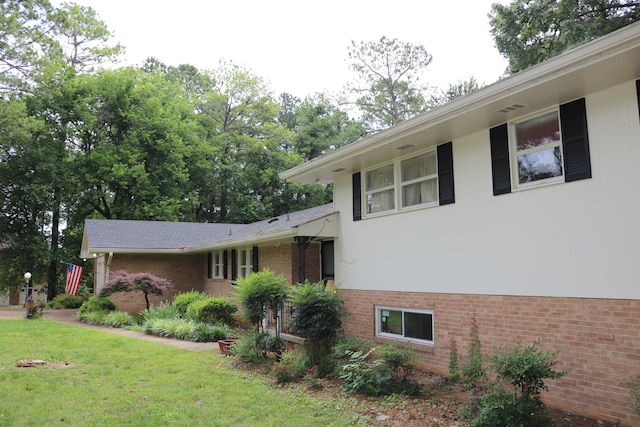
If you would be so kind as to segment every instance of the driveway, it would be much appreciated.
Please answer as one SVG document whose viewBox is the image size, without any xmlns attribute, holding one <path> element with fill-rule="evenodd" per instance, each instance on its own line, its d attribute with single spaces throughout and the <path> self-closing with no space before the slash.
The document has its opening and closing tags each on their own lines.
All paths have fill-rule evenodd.
<svg viewBox="0 0 640 427">
<path fill-rule="evenodd" d="M 77 310 L 73 309 L 65 309 L 57 310 L 47 309 L 43 311 L 43 317 L 52 321 L 63 323 L 79 327 L 82 327 L 134 338 L 147 340 L 188 350 L 211 350 L 219 352 L 219 347 L 216 342 L 200 343 L 161 337 L 156 336 L 134 331 L 117 328 L 113 328 L 87 324 L 79 321 L 76 317 Z M 20 319 L 24 318 L 24 311 L 12 309 L 0 308 L 0 319 Z"/>
</svg>

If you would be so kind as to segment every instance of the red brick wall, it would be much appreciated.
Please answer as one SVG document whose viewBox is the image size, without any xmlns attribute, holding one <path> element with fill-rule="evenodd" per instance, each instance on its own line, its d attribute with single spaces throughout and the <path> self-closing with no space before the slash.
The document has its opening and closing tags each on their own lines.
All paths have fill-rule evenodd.
<svg viewBox="0 0 640 427">
<path fill-rule="evenodd" d="M 305 278 L 312 283 L 320 282 L 321 278 L 320 252 L 321 244 L 318 242 L 311 242 L 307 247 L 305 251 Z M 291 266 L 292 270 L 292 283 L 300 283 L 299 266 L 299 254 L 297 244 L 292 244 L 292 262 Z"/>
<path fill-rule="evenodd" d="M 147 272 L 171 280 L 176 288 L 172 291 L 160 296 L 149 295 L 150 304 L 157 304 L 171 299 L 175 294 L 192 290 L 203 291 L 203 279 L 206 275 L 206 259 L 204 254 L 186 255 L 135 254 L 116 254 L 113 258 L 110 269 L 111 273 L 122 270 L 132 273 Z M 117 305 L 118 310 L 133 313 L 143 311 L 146 307 L 143 293 L 117 293 L 111 297 Z"/>
<path fill-rule="evenodd" d="M 548 405 L 570 411 L 628 425 L 639 425 L 640 421 L 627 404 L 629 390 L 626 384 L 632 374 L 640 372 L 640 301 L 567 298 L 492 296 L 343 290 L 341 294 L 350 313 L 344 324 L 344 333 L 379 342 L 386 340 L 375 337 L 374 308 L 375 304 L 403 308 L 431 309 L 434 313 L 434 345 L 415 346 L 419 353 L 423 368 L 443 374 L 447 373 L 451 338 L 456 337 L 459 358 L 465 357 L 469 343 L 469 333 L 473 316 L 477 320 L 483 352 L 491 353 L 498 348 L 511 348 L 518 342 L 525 346 L 535 342 L 538 348 L 544 351 L 559 351 L 557 369 L 569 371 L 562 379 L 547 382 L 550 390 L 542 395 Z"/>
</svg>

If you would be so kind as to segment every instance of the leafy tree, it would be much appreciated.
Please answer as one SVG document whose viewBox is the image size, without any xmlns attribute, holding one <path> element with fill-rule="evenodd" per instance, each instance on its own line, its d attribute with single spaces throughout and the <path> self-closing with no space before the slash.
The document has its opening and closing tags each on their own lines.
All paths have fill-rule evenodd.
<svg viewBox="0 0 640 427">
<path fill-rule="evenodd" d="M 167 279 L 159 277 L 149 273 L 130 273 L 121 270 L 112 273 L 110 279 L 101 290 L 100 297 L 107 297 L 118 292 L 135 292 L 140 290 L 144 295 L 147 311 L 150 306 L 148 298 L 149 294 L 156 295 L 163 295 L 164 293 L 173 289 L 173 283 Z"/>
<path fill-rule="evenodd" d="M 33 71 L 39 66 L 44 63 L 56 45 L 50 35 L 53 23 L 48 20 L 48 15 L 53 9 L 47 0 L 40 1 L 36 0 L 27 1 L 21 0 L 3 0 L 0 4 L 0 91 L 11 90 L 21 87 L 26 83 L 31 81 Z"/>
<path fill-rule="evenodd" d="M 640 19 L 640 3 L 623 0 L 514 0 L 506 6 L 495 2 L 489 15 L 492 34 L 498 49 L 509 61 L 508 72 L 515 73 L 559 54 L 567 50 L 602 36 Z"/>
<path fill-rule="evenodd" d="M 357 75 L 356 81 L 348 86 L 348 91 L 356 97 L 355 104 L 362 112 L 365 123 L 374 131 L 392 126 L 417 114 L 424 111 L 428 108 L 425 96 L 426 87 L 419 82 L 422 71 L 430 64 L 432 58 L 424 46 L 387 38 L 383 36 L 379 41 L 359 42 L 352 41 L 348 51 L 348 59 L 350 67 Z"/>
<path fill-rule="evenodd" d="M 281 121 L 286 123 L 287 127 L 295 132 L 292 149 L 306 161 L 320 156 L 333 149 L 339 148 L 356 140 L 366 132 L 365 125 L 350 118 L 346 112 L 333 105 L 330 99 L 324 93 L 306 97 L 302 102 L 286 94 L 282 94 L 281 98 L 282 106 L 280 116 Z"/>
<path fill-rule="evenodd" d="M 478 83 L 474 77 L 470 77 L 470 79 L 466 81 L 459 81 L 455 84 L 450 84 L 447 90 L 443 91 L 441 89 L 441 95 L 432 95 L 431 102 L 434 107 L 443 105 L 456 99 L 480 89 L 483 86 Z"/>
</svg>

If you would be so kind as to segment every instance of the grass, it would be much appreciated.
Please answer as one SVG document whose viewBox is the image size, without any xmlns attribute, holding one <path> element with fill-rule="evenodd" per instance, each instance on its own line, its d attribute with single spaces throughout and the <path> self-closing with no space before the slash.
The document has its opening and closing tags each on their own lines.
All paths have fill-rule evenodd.
<svg viewBox="0 0 640 427">
<path fill-rule="evenodd" d="M 357 416 L 338 401 L 320 400 L 304 392 L 289 392 L 271 387 L 265 379 L 231 369 L 229 359 L 211 351 L 189 351 L 165 345 L 45 320 L 21 320 L 0 320 L 0 426 L 39 426 L 46 425 L 91 426 L 334 426 L 352 425 L 358 421 Z M 15 368 L 17 360 L 41 359 L 50 362 L 50 366 L 34 368 Z"/>
</svg>

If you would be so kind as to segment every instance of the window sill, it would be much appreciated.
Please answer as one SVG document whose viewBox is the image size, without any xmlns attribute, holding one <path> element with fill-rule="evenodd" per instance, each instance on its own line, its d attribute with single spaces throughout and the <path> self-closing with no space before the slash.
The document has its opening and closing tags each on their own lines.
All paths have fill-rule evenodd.
<svg viewBox="0 0 640 427">
<path fill-rule="evenodd" d="M 398 343 L 399 345 L 408 347 L 416 351 L 430 354 L 434 354 L 435 350 L 435 345 L 432 343 L 427 343 L 412 341 L 407 339 L 399 338 L 393 338 L 381 336 L 375 336 L 373 341 L 378 344 L 385 344 Z"/>
</svg>

